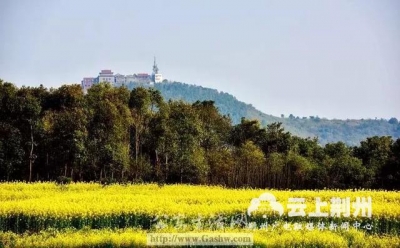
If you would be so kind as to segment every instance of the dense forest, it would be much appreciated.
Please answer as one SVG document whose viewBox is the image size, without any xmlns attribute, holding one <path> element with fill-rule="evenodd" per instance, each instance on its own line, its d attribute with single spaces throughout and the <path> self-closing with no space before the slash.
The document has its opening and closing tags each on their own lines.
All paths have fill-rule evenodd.
<svg viewBox="0 0 400 248">
<path fill-rule="evenodd" d="M 319 143 L 323 145 L 334 142 L 342 141 L 348 145 L 355 146 L 368 137 L 389 135 L 395 138 L 400 138 L 400 126 L 399 122 L 395 117 L 388 120 L 382 119 L 344 120 L 331 120 L 317 116 L 299 117 L 292 114 L 285 116 L 274 116 L 263 113 L 250 104 L 245 103 L 240 101 L 233 96 L 227 93 L 208 88 L 176 82 L 171 82 L 167 83 L 157 83 L 153 87 L 160 91 L 165 100 L 182 100 L 186 102 L 193 103 L 197 101 L 214 101 L 216 106 L 222 114 L 229 116 L 234 124 L 240 124 L 242 116 L 248 119 L 255 119 L 260 121 L 261 126 L 265 127 L 269 124 L 280 122 L 285 129 L 293 134 L 303 138 L 312 137 L 318 137 Z M 131 90 L 136 87 L 142 87 L 144 84 L 132 83 L 126 86 Z"/>
<path fill-rule="evenodd" d="M 234 124 L 229 116 L 221 114 L 213 101 L 198 101 L 191 103 L 181 101 L 165 100 L 157 89 L 137 87 L 130 90 L 126 87 L 115 87 L 104 83 L 96 84 L 84 95 L 79 85 L 65 85 L 55 89 L 47 89 L 43 87 L 20 87 L 0 80 L 0 180 L 22 180 L 26 181 L 51 180 L 65 181 L 138 182 L 179 183 L 222 185 L 229 187 L 261 187 L 300 189 L 331 188 L 373 188 L 400 189 L 400 139 L 394 140 L 389 136 L 376 136 L 367 138 L 356 146 L 348 146 L 342 142 L 330 143 L 322 146 L 316 138 L 302 138 L 285 131 L 281 123 L 277 122 L 263 127 L 259 121 L 242 118 L 239 123 Z"/>
</svg>

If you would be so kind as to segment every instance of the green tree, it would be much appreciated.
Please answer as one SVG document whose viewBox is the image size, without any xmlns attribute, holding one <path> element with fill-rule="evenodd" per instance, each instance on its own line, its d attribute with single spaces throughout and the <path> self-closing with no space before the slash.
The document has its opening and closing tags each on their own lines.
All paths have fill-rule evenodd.
<svg viewBox="0 0 400 248">
<path fill-rule="evenodd" d="M 387 189 L 392 190 L 394 189 L 399 190 L 400 188 L 400 139 L 398 139 L 392 144 L 389 158 L 383 166 L 382 168 L 381 177 L 384 183 L 383 187 Z"/>
<path fill-rule="evenodd" d="M 364 184 L 364 180 L 366 173 L 366 169 L 362 164 L 361 160 L 353 156 L 351 148 L 347 147 L 342 141 L 337 143 L 327 144 L 325 147 L 325 153 L 328 157 L 324 161 L 328 171 L 329 176 L 328 178 L 327 187 L 334 188 L 351 188 L 360 187 Z"/>
<path fill-rule="evenodd" d="M 128 104 L 129 100 L 129 92 L 125 87 L 117 88 L 113 88 L 110 84 L 104 83 L 100 83 L 89 89 L 86 96 L 88 107 L 89 118 L 88 129 L 88 154 L 91 167 L 94 171 L 94 176 L 101 180 L 105 178 L 114 178 L 114 173 L 119 173 L 122 178 L 129 165 L 129 128 L 132 122 L 132 119 Z"/>
<path fill-rule="evenodd" d="M 169 120 L 169 125 L 171 129 L 171 138 L 168 145 L 171 146 L 173 162 L 170 169 L 170 177 L 173 181 L 194 183 L 206 180 L 204 179 L 208 174 L 208 169 L 204 161 L 200 155 L 205 153 L 200 146 L 201 128 L 200 122 L 193 107 L 189 104 L 180 101 L 178 102 L 169 102 L 170 111 Z"/>
<path fill-rule="evenodd" d="M 236 149 L 235 156 L 235 167 L 233 177 L 234 183 L 234 187 L 248 186 L 253 187 L 260 187 L 263 182 L 265 173 L 264 171 L 266 160 L 264 155 L 260 148 L 255 145 L 252 141 L 248 141 Z"/>
<path fill-rule="evenodd" d="M 375 137 L 368 138 L 360 143 L 360 146 L 355 148 L 354 151 L 356 157 L 360 158 L 367 169 L 366 186 L 369 187 L 383 187 L 384 183 L 384 179 L 382 175 L 382 169 L 386 163 L 389 159 L 391 154 L 391 148 L 393 141 L 390 136 L 381 136 L 383 137 L 373 136 Z"/>
<path fill-rule="evenodd" d="M 35 138 L 41 127 L 40 118 L 41 109 L 40 100 L 34 96 L 34 92 L 32 88 L 23 87 L 17 91 L 15 100 L 16 100 L 15 108 L 14 110 L 17 116 L 17 125 L 22 135 L 22 140 L 23 144 L 27 144 L 24 147 L 25 153 L 27 156 L 26 160 L 28 161 L 29 167 L 28 181 L 32 182 L 33 165 L 38 155 L 35 152 L 35 148 L 38 144 L 35 139 Z"/>
<path fill-rule="evenodd" d="M 133 129 L 134 137 L 135 161 L 137 164 L 141 146 L 143 142 L 142 138 L 148 126 L 149 120 L 151 101 L 151 96 L 150 92 L 146 89 L 142 87 L 139 87 L 132 90 L 130 94 L 129 105 L 133 119 Z"/>
<path fill-rule="evenodd" d="M 260 127 L 260 123 L 256 120 L 248 120 L 244 118 L 242 118 L 240 124 L 234 126 L 232 129 L 230 136 L 230 141 L 234 146 L 238 147 L 245 143 L 247 141 L 252 141 L 256 144 L 260 144 L 266 140 L 266 130 Z"/>
<path fill-rule="evenodd" d="M 0 180 L 10 180 L 13 173 L 18 170 L 23 161 L 24 152 L 21 146 L 21 138 L 22 140 L 21 134 L 18 129 L 6 123 L 0 122 Z"/>
<path fill-rule="evenodd" d="M 266 186 L 274 188 L 281 188 L 285 179 L 284 176 L 284 170 L 286 161 L 285 154 L 280 153 L 276 152 L 273 152 L 268 155 L 266 163 L 267 163 L 267 182 Z"/>
</svg>

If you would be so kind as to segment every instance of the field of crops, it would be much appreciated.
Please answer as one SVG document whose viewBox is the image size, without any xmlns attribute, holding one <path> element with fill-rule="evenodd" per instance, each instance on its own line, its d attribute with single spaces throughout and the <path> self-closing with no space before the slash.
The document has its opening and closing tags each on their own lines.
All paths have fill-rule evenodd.
<svg viewBox="0 0 400 248">
<path fill-rule="evenodd" d="M 105 247 L 116 246 L 131 247 L 146 247 L 146 234 L 150 232 L 155 233 L 238 232 L 253 233 L 255 246 L 291 247 L 400 247 L 400 192 L 376 191 L 363 190 L 359 191 L 338 191 L 332 190 L 310 191 L 291 191 L 240 189 L 227 189 L 219 187 L 180 185 L 171 185 L 159 186 L 155 184 L 131 185 L 111 185 L 107 186 L 91 183 L 79 183 L 67 185 L 59 185 L 52 183 L 0 183 L 0 246 L 13 247 Z M 270 206 L 268 201 L 262 202 L 257 210 L 248 215 L 248 209 L 252 200 L 266 192 L 272 194 L 283 208 L 281 215 Z M 303 199 L 305 216 L 291 216 L 289 212 L 294 211 L 290 198 Z M 349 199 L 352 204 L 347 207 L 342 203 L 339 216 L 332 216 L 333 199 Z M 326 213 L 327 216 L 312 217 L 310 213 Z M 363 203 L 359 209 L 354 205 L 357 201 Z M 369 196 L 372 201 L 370 205 L 365 201 Z M 318 205 L 318 199 L 326 204 Z M 368 209 L 372 211 L 368 217 Z"/>
</svg>

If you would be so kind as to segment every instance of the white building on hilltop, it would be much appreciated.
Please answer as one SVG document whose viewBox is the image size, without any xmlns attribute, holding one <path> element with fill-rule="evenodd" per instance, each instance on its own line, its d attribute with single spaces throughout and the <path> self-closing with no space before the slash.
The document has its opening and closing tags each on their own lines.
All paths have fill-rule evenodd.
<svg viewBox="0 0 400 248">
<path fill-rule="evenodd" d="M 83 90 L 84 93 L 86 93 L 88 89 L 92 87 L 92 86 L 95 82 L 96 81 L 94 77 L 85 77 L 81 82 L 81 86 Z"/>
<path fill-rule="evenodd" d="M 124 75 L 120 74 L 117 74 L 114 76 L 115 80 L 115 86 L 121 86 L 125 84 L 126 82 L 126 77 Z"/>
<path fill-rule="evenodd" d="M 103 82 L 110 83 L 115 86 L 119 86 L 126 85 L 130 83 L 150 84 L 157 83 L 161 83 L 163 80 L 162 74 L 159 73 L 158 67 L 156 63 L 156 58 L 154 57 L 153 71 L 151 75 L 147 73 L 140 73 L 128 75 L 116 74 L 111 70 L 107 69 L 102 70 L 97 77 L 85 77 L 81 82 L 81 86 L 85 94 L 89 88 L 94 84 L 97 84 Z"/>
<path fill-rule="evenodd" d="M 98 82 L 106 82 L 114 84 L 115 82 L 115 78 L 113 74 L 115 74 L 110 70 L 102 70 L 99 74 L 98 78 Z"/>
</svg>

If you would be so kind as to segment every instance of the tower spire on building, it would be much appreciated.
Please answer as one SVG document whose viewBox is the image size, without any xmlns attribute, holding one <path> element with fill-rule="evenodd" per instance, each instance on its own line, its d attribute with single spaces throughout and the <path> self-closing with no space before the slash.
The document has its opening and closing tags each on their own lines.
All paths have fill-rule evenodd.
<svg viewBox="0 0 400 248">
<path fill-rule="evenodd" d="M 156 58 L 154 55 L 154 61 L 153 70 L 153 74 L 158 74 L 158 68 L 156 62 Z"/>
</svg>

